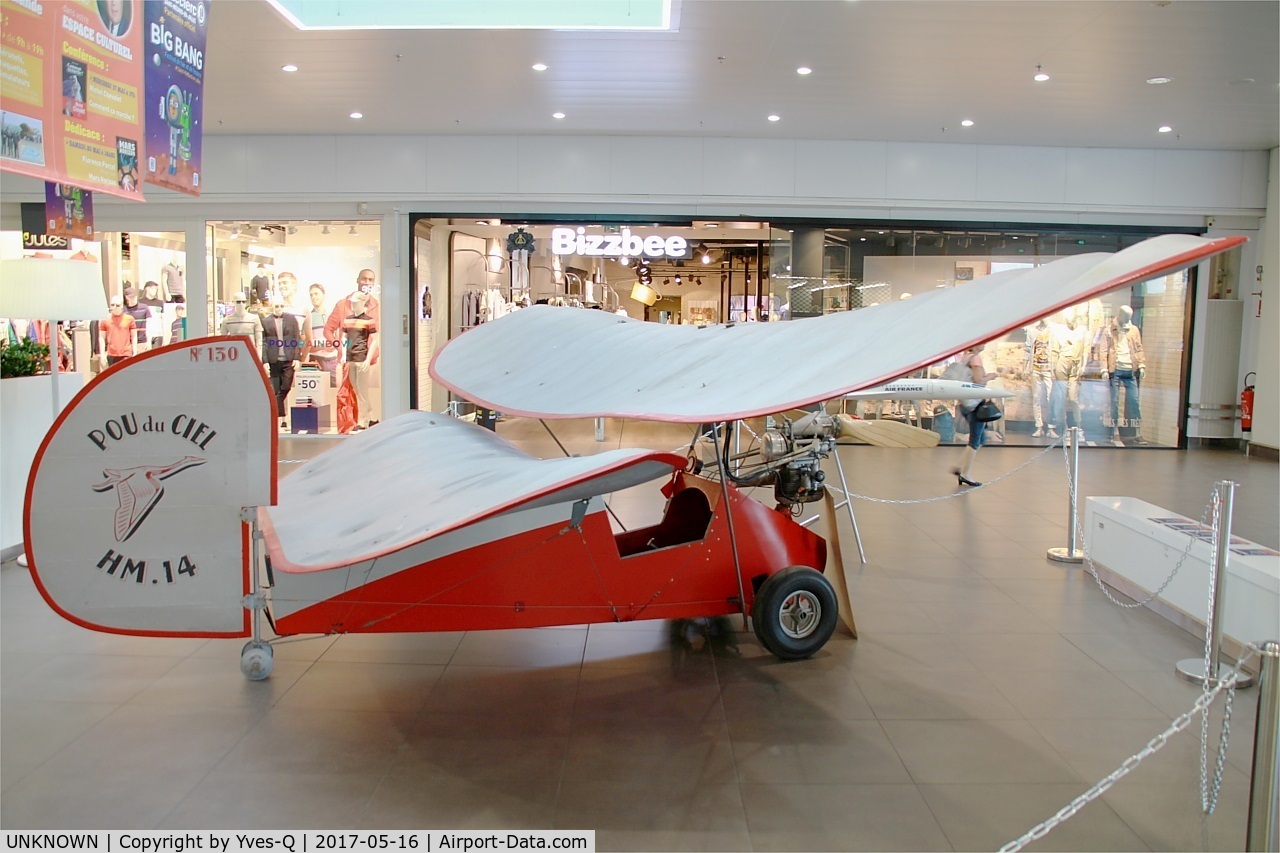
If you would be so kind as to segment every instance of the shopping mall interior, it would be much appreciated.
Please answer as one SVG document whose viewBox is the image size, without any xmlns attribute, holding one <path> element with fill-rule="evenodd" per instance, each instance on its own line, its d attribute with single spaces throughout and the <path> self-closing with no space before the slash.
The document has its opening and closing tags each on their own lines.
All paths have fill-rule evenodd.
<svg viewBox="0 0 1280 853">
<path fill-rule="evenodd" d="M 54 346 L 63 370 L 0 381 L 0 830 L 592 830 L 597 850 L 1153 850 L 1244 849 L 1277 825 L 1254 751 L 1274 741 L 1280 612 L 1280 238 L 1280 2 L 633 0 L 623 3 L 360 4 L 359 14 L 485 11 L 486 19 L 310 21 L 294 0 L 194 1 L 208 16 L 198 194 L 148 184 L 134 201 L 95 192 L 92 235 L 47 235 L 45 183 L 10 167 L 41 143 L 5 115 L 0 182 L 0 293 L 33 292 L 8 264 L 88 260 L 101 309 L 88 316 L 6 318 L 0 344 Z M 838 339 L 821 410 L 653 417 L 520 412 L 463 389 L 440 355 L 558 310 L 687 341 L 726 329 L 833 328 L 962 296 L 974 310 Z M 288 530 L 328 545 L 406 533 L 397 502 L 419 514 L 454 513 L 463 530 L 423 530 L 414 553 L 559 512 L 548 541 L 600 534 L 619 566 L 643 552 L 732 546 L 734 590 L 699 601 L 706 611 L 653 619 L 698 561 L 676 559 L 640 600 L 608 599 L 611 616 L 506 625 L 544 605 L 570 610 L 605 586 L 601 564 L 550 558 L 440 556 L 437 577 L 483 578 L 498 565 L 535 592 L 463 603 L 476 619 L 433 628 L 428 599 L 399 602 L 421 622 L 393 632 L 327 612 L 324 630 L 287 630 L 309 604 L 285 591 L 308 574 L 345 606 L 385 606 L 378 548 L 345 565 L 285 556 Z M 807 587 L 775 607 L 833 631 L 794 661 L 774 653 L 812 629 L 759 628 L 767 578 L 736 565 L 757 529 L 729 514 L 663 546 L 685 476 L 709 495 L 707 512 L 748 507 L 820 549 L 831 600 Z M 258 491 L 213 550 L 230 564 L 234 630 L 172 630 L 200 602 L 116 554 L 148 547 L 150 571 L 225 520 L 201 500 L 243 474 Z M 608 336 L 588 358 L 557 356 L 558 338 L 474 362 L 587 402 L 655 370 L 692 374 L 677 345 L 651 346 L 615 363 Z M 989 328 L 983 280 L 1052 280 L 1051 264 L 1098 264 L 1166 237 L 1223 244 L 1182 263 L 1162 262 Z M 113 455 L 109 419 L 185 412 L 187 404 L 237 419 L 237 466 L 211 466 L 189 430 L 174 464 L 124 485 L 129 469 L 168 460 Z M 518 507 L 485 493 L 497 459 L 578 470 L 641 456 L 664 471 L 638 486 L 610 469 L 607 489 L 556 504 L 531 474 Z M 923 383 L 981 379 L 996 413 L 980 430 L 954 386 L 906 397 L 860 393 L 889 379 L 842 381 L 878 354 L 903 350 L 899 377 Z M 718 365 L 706 384 L 787 395 L 815 370 L 782 350 Z M 158 366 L 197 348 L 250 354 L 249 381 L 202 395 Z M 163 617 L 165 629 L 105 627 L 77 609 L 118 605 L 123 622 Z M 100 539 L 111 549 L 94 568 L 47 556 Z M 460 422 L 478 443 L 442 451 L 425 433 Z M 1207 687 L 1187 677 L 1215 642 L 1223 668 Z M 424 437 L 398 460 L 395 448 L 414 422 Z M 757 480 L 740 475 L 753 457 L 778 470 Z M 590 9 L 591 21 L 522 17 Z M 122 312 L 132 332 L 107 335 Z M 528 606 L 549 589 L 565 600 Z"/>
</svg>

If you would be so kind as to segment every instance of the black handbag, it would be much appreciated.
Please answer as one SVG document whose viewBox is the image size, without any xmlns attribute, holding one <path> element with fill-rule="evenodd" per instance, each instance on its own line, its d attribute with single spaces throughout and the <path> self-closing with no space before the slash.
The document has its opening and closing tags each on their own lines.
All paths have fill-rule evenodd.
<svg viewBox="0 0 1280 853">
<path fill-rule="evenodd" d="M 987 399 L 980 402 L 975 409 L 973 415 L 973 420 L 981 422 L 992 422 L 1002 418 L 1002 413 L 999 407 L 991 400 Z"/>
</svg>

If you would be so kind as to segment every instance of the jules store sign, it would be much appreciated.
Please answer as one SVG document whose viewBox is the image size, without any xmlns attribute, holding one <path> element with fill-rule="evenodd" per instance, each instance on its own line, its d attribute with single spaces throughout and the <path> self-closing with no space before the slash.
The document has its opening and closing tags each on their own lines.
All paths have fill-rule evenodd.
<svg viewBox="0 0 1280 853">
<path fill-rule="evenodd" d="M 575 255 L 616 258 L 624 257 L 673 258 L 684 258 L 689 256 L 688 243 L 685 238 L 678 236 L 665 237 L 658 235 L 640 236 L 623 227 L 618 233 L 606 234 L 589 234 L 584 227 L 573 228 L 559 227 L 551 229 L 551 251 L 555 256 Z"/>
</svg>

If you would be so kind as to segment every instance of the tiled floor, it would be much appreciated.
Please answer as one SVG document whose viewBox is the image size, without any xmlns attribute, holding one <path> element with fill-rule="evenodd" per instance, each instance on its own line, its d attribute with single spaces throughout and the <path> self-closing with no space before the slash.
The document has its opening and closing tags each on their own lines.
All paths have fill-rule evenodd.
<svg viewBox="0 0 1280 853">
<path fill-rule="evenodd" d="M 279 644 L 270 681 L 247 683 L 238 672 L 239 641 L 155 640 L 90 633 L 61 620 L 41 601 L 26 571 L 8 563 L 0 571 L 0 826 L 11 828 L 595 828 L 599 850 L 990 850 L 1020 835 L 1116 767 L 1193 704 L 1199 690 L 1172 675 L 1174 661 L 1200 654 L 1201 642 L 1150 612 L 1117 609 L 1079 568 L 1045 561 L 1045 548 L 1065 544 L 1066 491 L 1061 452 L 1054 451 L 1009 478 L 957 499 L 918 504 L 855 504 L 870 563 L 860 567 L 846 526 L 846 562 L 861 639 L 839 634 L 812 660 L 783 664 L 764 653 L 738 620 L 699 652 L 672 645 L 670 626 L 656 623 L 432 635 L 348 636 Z M 1198 724 L 1030 850 L 1243 849 L 1256 690 L 1238 694 L 1218 811 L 1206 821 L 1199 816 Z M 1082 452 L 1082 493 L 1133 495 L 1198 518 L 1216 480 L 1238 481 L 1235 533 L 1277 548 L 1278 466 L 1229 452 L 1121 451 L 1097 448 Z M 952 495 L 959 448 L 910 451 L 848 446 L 840 450 L 855 493 L 900 500 Z M 571 450 L 588 454 L 620 444 L 674 448 L 687 429 L 610 421 L 606 444 L 593 442 L 590 422 L 554 425 Z M 984 449 L 974 476 L 990 481 L 1039 453 L 1034 448 Z M 661 505 L 653 488 L 617 496 L 613 504 L 628 525 L 656 517 Z M 559 452 L 537 423 L 503 422 L 498 431 L 542 456 Z M 327 445 L 325 441 L 285 439 L 281 459 L 303 459 Z"/>
</svg>

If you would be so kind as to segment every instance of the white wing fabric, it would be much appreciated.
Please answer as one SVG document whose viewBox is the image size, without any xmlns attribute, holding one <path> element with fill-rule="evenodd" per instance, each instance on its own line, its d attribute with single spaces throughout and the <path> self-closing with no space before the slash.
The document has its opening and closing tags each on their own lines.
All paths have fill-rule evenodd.
<svg viewBox="0 0 1280 853">
<path fill-rule="evenodd" d="M 1164 235 L 1111 254 L 1093 253 L 1069 257 L 1035 268 L 1006 271 L 895 303 L 795 321 L 698 327 L 647 323 L 600 311 L 535 306 L 467 331 L 438 350 L 430 374 L 439 382 L 475 403 L 509 414 L 540 418 L 623 417 L 691 423 L 747 418 L 799 407 L 885 382 L 1103 292 L 1181 269 L 1244 242 L 1244 238 L 1205 238 L 1188 235 Z"/>
<path fill-rule="evenodd" d="M 349 565 L 382 556 L 477 521 L 511 510 L 589 498 L 646 482 L 683 467 L 687 460 L 674 454 L 640 449 L 613 450 L 590 456 L 541 460 L 527 455 L 489 430 L 441 414 L 412 411 L 351 437 L 303 465 L 279 482 L 277 505 L 259 509 L 274 567 L 289 572 L 315 571 Z"/>
</svg>

